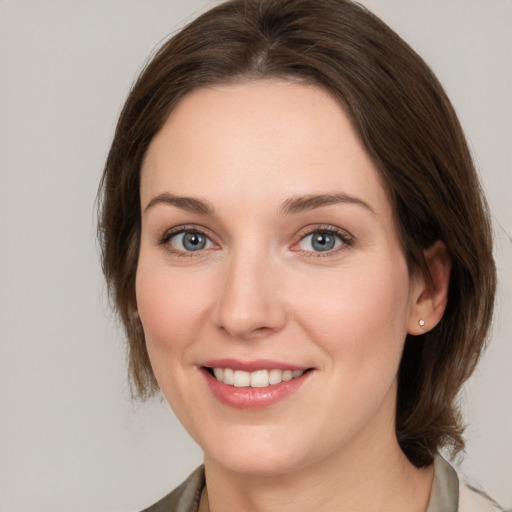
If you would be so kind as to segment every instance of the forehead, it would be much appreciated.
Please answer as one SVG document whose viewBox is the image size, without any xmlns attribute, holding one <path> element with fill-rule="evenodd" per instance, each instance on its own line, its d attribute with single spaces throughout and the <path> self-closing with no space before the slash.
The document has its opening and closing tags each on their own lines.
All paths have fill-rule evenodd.
<svg viewBox="0 0 512 512">
<path fill-rule="evenodd" d="M 359 139 L 341 105 L 326 91 L 318 87 L 285 81 L 259 80 L 197 89 L 186 96 L 175 108 L 160 131 L 150 144 L 142 167 L 141 186 L 141 201 L 146 204 L 155 194 L 168 192 L 184 195 L 205 195 L 213 201 L 235 201 L 238 197 L 243 204 L 256 204 L 263 194 L 268 200 L 274 197 L 277 203 L 285 197 L 315 193 L 327 193 L 338 192 L 362 195 L 379 210 L 389 206 L 376 168 Z"/>
</svg>

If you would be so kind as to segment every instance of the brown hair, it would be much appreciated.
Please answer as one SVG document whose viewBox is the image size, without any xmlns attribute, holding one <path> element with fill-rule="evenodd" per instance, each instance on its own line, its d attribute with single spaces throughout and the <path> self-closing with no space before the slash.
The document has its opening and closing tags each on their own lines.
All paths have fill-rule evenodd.
<svg viewBox="0 0 512 512">
<path fill-rule="evenodd" d="M 461 422 L 455 396 L 478 362 L 492 315 L 495 287 L 495 270 L 492 254 L 492 238 L 486 203 L 457 116 L 437 79 L 418 55 L 377 17 L 350 0 L 231 0 L 201 15 L 162 46 L 137 80 L 122 110 L 100 187 L 100 232 L 103 268 L 111 295 L 125 328 L 129 343 L 130 371 L 135 390 L 140 397 L 149 396 L 158 388 L 151 368 L 140 323 L 132 318 L 135 308 L 135 280 L 140 234 L 139 172 L 146 149 L 179 100 L 194 88 L 213 84 L 267 77 L 287 78 L 323 87 L 339 100 L 381 174 L 395 212 L 398 229 L 410 272 L 427 272 L 422 252 L 438 240 L 444 241 L 453 261 L 447 308 L 439 325 L 417 338 L 407 337 L 399 371 L 396 422 L 397 439 L 406 455 L 418 467 L 431 464 L 438 448 L 448 444 L 455 453 L 464 447 Z"/>
</svg>

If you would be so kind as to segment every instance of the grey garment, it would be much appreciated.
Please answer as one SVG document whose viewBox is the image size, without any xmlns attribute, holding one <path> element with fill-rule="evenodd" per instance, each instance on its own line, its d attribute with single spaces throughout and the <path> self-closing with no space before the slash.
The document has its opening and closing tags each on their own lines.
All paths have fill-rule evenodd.
<svg viewBox="0 0 512 512">
<path fill-rule="evenodd" d="M 434 461 L 434 477 L 428 505 L 426 512 L 458 512 L 459 492 L 459 480 L 456 472 L 450 464 L 437 454 Z"/>
<path fill-rule="evenodd" d="M 459 480 L 456 472 L 449 463 L 444 460 L 441 456 L 437 455 L 434 462 L 434 478 L 428 506 L 426 512 L 483 512 L 492 509 L 478 504 L 471 496 L 467 497 L 467 487 L 459 485 Z M 142 512 L 197 512 L 199 505 L 201 494 L 205 484 L 204 466 L 200 466 L 178 487 L 168 495 Z M 459 510 L 459 486 L 466 497 L 464 509 Z"/>
<path fill-rule="evenodd" d="M 200 466 L 179 486 L 166 496 L 159 501 L 141 512 L 196 512 L 198 511 L 201 494 L 205 484 L 205 479 L 204 466 Z"/>
</svg>

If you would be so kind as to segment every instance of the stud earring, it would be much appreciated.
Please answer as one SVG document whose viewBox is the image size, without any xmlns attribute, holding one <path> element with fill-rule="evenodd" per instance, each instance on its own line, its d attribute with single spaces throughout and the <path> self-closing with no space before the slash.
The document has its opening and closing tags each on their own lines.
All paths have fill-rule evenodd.
<svg viewBox="0 0 512 512">
<path fill-rule="evenodd" d="M 423 318 L 421 318 L 418 323 L 419 323 L 419 326 L 423 328 L 425 326 L 425 322 Z"/>
</svg>

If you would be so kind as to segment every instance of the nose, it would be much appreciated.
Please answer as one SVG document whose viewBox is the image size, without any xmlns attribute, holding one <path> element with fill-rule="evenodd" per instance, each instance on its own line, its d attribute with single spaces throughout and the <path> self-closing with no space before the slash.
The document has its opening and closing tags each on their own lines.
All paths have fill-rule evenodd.
<svg viewBox="0 0 512 512">
<path fill-rule="evenodd" d="M 214 320 L 217 326 L 231 336 L 240 339 L 256 339 L 277 332 L 283 328 L 287 320 L 287 313 L 283 298 L 283 291 L 280 286 L 279 269 L 270 259 L 254 254 L 250 256 L 237 257 L 233 255 L 228 263 L 224 279 L 215 311 Z"/>
</svg>

